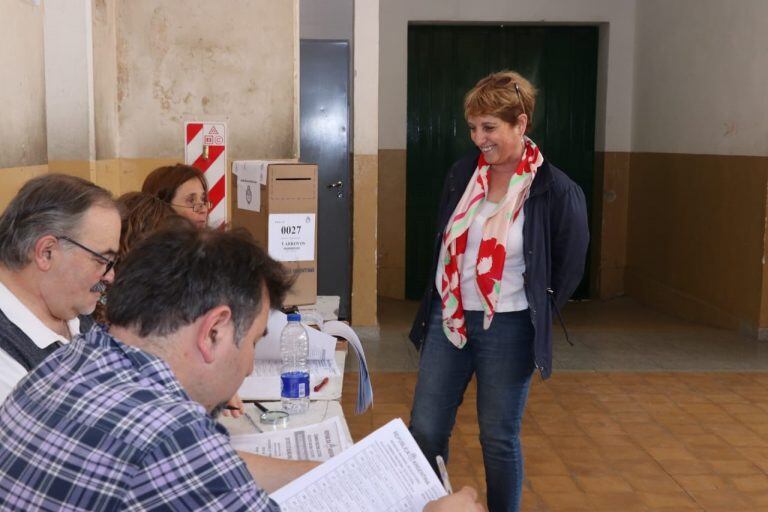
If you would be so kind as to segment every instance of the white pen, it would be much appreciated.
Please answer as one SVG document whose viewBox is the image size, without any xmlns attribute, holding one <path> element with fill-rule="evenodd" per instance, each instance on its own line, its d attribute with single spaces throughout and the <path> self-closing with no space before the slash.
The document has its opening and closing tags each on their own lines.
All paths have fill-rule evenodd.
<svg viewBox="0 0 768 512">
<path fill-rule="evenodd" d="M 441 479 L 443 483 L 445 489 L 448 494 L 452 494 L 452 487 L 448 475 L 446 467 L 444 460 L 441 455 L 437 455 L 436 458 L 437 465 L 440 473 Z"/>
<path fill-rule="evenodd" d="M 243 414 L 246 419 L 254 428 L 258 433 L 263 433 L 263 431 L 258 425 L 255 421 L 247 412 L 243 412 Z"/>
</svg>

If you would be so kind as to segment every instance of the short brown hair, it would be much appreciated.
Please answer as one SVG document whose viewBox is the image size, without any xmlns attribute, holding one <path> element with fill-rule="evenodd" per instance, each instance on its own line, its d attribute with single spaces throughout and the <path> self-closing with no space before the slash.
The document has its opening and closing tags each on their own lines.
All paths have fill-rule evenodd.
<svg viewBox="0 0 768 512">
<path fill-rule="evenodd" d="M 514 71 L 501 71 L 489 75 L 483 78 L 465 95 L 464 104 L 464 114 L 467 119 L 472 116 L 493 115 L 513 125 L 517 124 L 519 114 L 525 113 L 528 119 L 526 131 L 531 131 L 537 90 L 529 81 Z"/>
<path fill-rule="evenodd" d="M 165 202 L 170 204 L 178 188 L 183 184 L 193 178 L 197 178 L 202 184 L 206 197 L 208 193 L 208 188 L 206 180 L 202 171 L 192 166 L 179 163 L 171 166 L 165 166 L 157 168 L 150 173 L 145 179 L 142 186 L 142 192 L 153 195 Z"/>
<path fill-rule="evenodd" d="M 116 258 L 115 273 L 119 271 L 122 261 L 131 248 L 150 235 L 156 230 L 174 225 L 190 225 L 189 221 L 177 214 L 175 210 L 167 203 L 152 195 L 136 191 L 123 194 L 116 201 L 121 217 L 121 229 L 119 247 Z M 92 316 L 97 322 L 107 323 L 105 307 L 101 300 L 97 304 Z"/>
<path fill-rule="evenodd" d="M 169 204 L 155 196 L 142 192 L 133 191 L 122 195 L 116 200 L 121 212 L 121 225 L 120 244 L 118 254 L 118 259 L 123 258 L 128 251 L 140 241 L 159 228 L 168 224 L 167 219 L 171 218 L 175 221 L 177 217 L 180 223 L 184 221 Z"/>
</svg>

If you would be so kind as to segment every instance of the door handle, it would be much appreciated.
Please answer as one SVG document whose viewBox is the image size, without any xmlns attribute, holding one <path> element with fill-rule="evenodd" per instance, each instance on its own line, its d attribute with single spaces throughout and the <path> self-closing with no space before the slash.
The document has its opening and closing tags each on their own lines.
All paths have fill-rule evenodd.
<svg viewBox="0 0 768 512">
<path fill-rule="evenodd" d="M 329 190 L 338 189 L 337 196 L 337 198 L 342 198 L 343 196 L 343 183 L 340 179 L 339 181 L 332 183 L 329 184 L 325 187 Z"/>
</svg>

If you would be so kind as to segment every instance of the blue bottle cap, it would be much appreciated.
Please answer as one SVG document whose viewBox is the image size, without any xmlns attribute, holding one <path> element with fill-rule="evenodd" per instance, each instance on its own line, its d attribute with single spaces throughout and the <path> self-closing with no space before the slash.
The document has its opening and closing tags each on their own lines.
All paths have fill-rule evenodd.
<svg viewBox="0 0 768 512">
<path fill-rule="evenodd" d="M 301 321 L 301 315 L 297 313 L 291 313 L 287 315 L 287 321 L 291 322 L 292 321 Z"/>
</svg>

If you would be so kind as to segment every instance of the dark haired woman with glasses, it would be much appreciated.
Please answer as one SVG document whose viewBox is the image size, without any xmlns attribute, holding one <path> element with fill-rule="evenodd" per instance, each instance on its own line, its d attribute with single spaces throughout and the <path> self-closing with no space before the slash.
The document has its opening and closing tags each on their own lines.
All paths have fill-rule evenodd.
<svg viewBox="0 0 768 512">
<path fill-rule="evenodd" d="M 208 198 L 207 184 L 203 172 L 192 166 L 181 164 L 160 167 L 151 172 L 146 178 L 142 187 L 142 192 L 153 195 L 171 205 L 177 213 L 193 222 L 200 229 L 207 225 L 209 211 L 212 205 Z"/>
<path fill-rule="evenodd" d="M 552 354 L 551 329 L 553 314 L 565 304 L 582 277 L 588 240 L 586 206 L 582 190 L 561 171 L 546 161 L 535 143 L 528 137 L 535 106 L 536 89 L 518 73 L 507 71 L 489 75 L 478 82 L 465 96 L 464 110 L 471 138 L 478 149 L 455 163 L 447 174 L 440 202 L 432 271 L 435 280 L 429 283 L 409 338 L 422 350 L 411 418 L 410 430 L 434 468 L 437 454 L 447 458 L 449 439 L 464 392 L 473 374 L 477 376 L 477 409 L 490 512 L 519 510 L 523 475 L 523 462 L 519 434 L 531 377 L 535 367 L 545 379 L 551 374 Z"/>
</svg>

